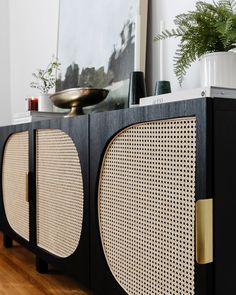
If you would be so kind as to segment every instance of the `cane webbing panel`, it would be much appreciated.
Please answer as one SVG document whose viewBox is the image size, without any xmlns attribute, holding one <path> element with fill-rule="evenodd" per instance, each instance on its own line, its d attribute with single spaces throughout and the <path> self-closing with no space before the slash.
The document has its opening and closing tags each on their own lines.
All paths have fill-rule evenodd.
<svg viewBox="0 0 236 295">
<path fill-rule="evenodd" d="M 83 216 L 83 183 L 80 162 L 76 148 L 71 138 L 61 130 L 47 129 L 37 130 L 37 150 L 36 157 L 37 171 L 36 175 L 37 187 L 37 244 L 42 248 L 60 257 L 67 257 L 75 251 L 79 243 L 81 233 Z"/>
<path fill-rule="evenodd" d="M 166 295 L 186 294 L 191 295 L 195 294 L 194 279 L 194 252 L 195 194 L 196 127 L 196 118 L 181 118 L 171 120 L 155 121 L 131 126 L 117 135 L 109 145 L 104 157 L 100 178 L 99 189 L 99 204 L 98 202 L 100 233 L 106 258 L 111 271 L 118 282 L 129 295 L 147 294 Z"/>
<path fill-rule="evenodd" d="M 27 131 L 23 132 L 16 133 L 10 136 L 5 146 L 4 152 L 2 172 L 3 195 L 3 199 L 6 216 L 10 226 L 17 234 L 21 236 L 27 240 L 29 240 L 29 204 L 26 200 L 26 178 L 28 171 L 29 161 L 28 163 L 29 153 L 29 136 Z"/>
</svg>

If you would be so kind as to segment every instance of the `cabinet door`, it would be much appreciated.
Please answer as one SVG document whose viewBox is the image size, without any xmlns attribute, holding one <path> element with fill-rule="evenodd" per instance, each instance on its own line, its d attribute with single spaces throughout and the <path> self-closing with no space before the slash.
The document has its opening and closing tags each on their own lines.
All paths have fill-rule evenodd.
<svg viewBox="0 0 236 295">
<path fill-rule="evenodd" d="M 12 133 L 7 140 L 5 146 L 3 154 L 2 173 L 2 185 L 3 203 L 6 217 L 9 224 L 12 229 L 20 236 L 29 242 L 29 205 L 27 196 L 28 194 L 28 185 L 29 155 L 29 135 L 28 131 Z"/>
<path fill-rule="evenodd" d="M 147 108 L 134 109 L 94 115 L 91 119 L 91 182 L 92 200 L 91 213 L 92 229 L 91 234 L 92 246 L 92 280 L 95 293 L 105 295 L 111 294 L 116 295 L 161 294 L 170 295 L 179 294 L 202 295 L 211 294 L 210 289 L 213 283 L 210 279 L 206 282 L 203 273 L 211 273 L 212 269 L 206 269 L 205 265 L 199 265 L 196 258 L 196 203 L 199 199 L 208 197 L 205 180 L 207 163 L 202 164 L 205 159 L 206 151 L 204 146 L 206 142 L 206 105 L 204 101 L 194 102 L 164 105 Z M 206 264 L 212 263 L 211 256 Z"/>
<path fill-rule="evenodd" d="M 60 257 L 67 257 L 73 254 L 79 243 L 82 229 L 83 215 L 84 192 L 82 174 L 79 156 L 75 145 L 71 138 L 64 132 L 58 129 L 41 129 L 36 131 L 36 195 L 37 229 L 37 245 L 43 249 Z"/>
<path fill-rule="evenodd" d="M 79 116 L 79 117 L 40 122 L 32 124 L 34 136 L 34 145 L 33 149 L 35 154 L 34 160 L 35 182 L 35 201 L 33 199 L 35 211 L 35 228 L 32 227 L 32 236 L 35 239 L 36 251 L 37 256 L 52 264 L 66 272 L 75 275 L 80 282 L 88 288 L 90 284 L 89 273 L 89 231 L 90 227 L 89 222 L 89 177 L 88 156 L 89 152 L 88 141 L 88 116 Z"/>
</svg>

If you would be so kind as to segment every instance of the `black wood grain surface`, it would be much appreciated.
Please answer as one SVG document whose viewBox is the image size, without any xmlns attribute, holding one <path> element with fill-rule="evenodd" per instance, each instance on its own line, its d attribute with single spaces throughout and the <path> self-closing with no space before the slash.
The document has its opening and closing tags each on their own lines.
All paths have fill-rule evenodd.
<svg viewBox="0 0 236 295">
<path fill-rule="evenodd" d="M 232 294 L 236 294 L 236 286 L 235 282 L 236 270 L 235 268 L 236 264 L 236 241 L 235 237 L 236 219 L 236 100 L 220 99 L 216 99 L 214 103 L 214 269 L 215 295 Z"/>
</svg>

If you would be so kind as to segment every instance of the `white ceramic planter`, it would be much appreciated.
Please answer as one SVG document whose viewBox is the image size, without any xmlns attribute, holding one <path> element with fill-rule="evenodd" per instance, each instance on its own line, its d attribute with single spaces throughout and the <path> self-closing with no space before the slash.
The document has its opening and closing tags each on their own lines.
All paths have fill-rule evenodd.
<svg viewBox="0 0 236 295">
<path fill-rule="evenodd" d="M 232 52 L 216 52 L 207 54 L 206 54 L 201 57 L 201 86 L 216 86 L 223 87 L 236 88 L 236 53 Z"/>
<path fill-rule="evenodd" d="M 38 107 L 38 111 L 47 112 L 53 112 L 53 104 L 51 100 L 50 99 L 48 94 L 43 94 L 39 96 Z"/>
</svg>

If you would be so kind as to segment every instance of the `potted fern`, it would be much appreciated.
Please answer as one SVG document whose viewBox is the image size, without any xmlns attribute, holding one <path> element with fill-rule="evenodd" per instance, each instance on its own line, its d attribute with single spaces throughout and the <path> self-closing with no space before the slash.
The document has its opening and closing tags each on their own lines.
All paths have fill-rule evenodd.
<svg viewBox="0 0 236 295">
<path fill-rule="evenodd" d="M 180 38 L 180 42 L 176 51 L 174 59 L 174 72 L 181 86 L 186 72 L 193 62 L 199 59 L 201 60 L 201 69 L 202 86 L 211 86 L 236 87 L 236 54 L 234 51 L 236 47 L 236 0 L 219 0 L 218 2 L 208 3 L 201 1 L 196 2 L 195 10 L 184 13 L 176 16 L 174 20 L 176 27 L 175 29 L 163 31 L 155 37 L 155 41 L 161 40 L 173 37 Z"/>
</svg>

